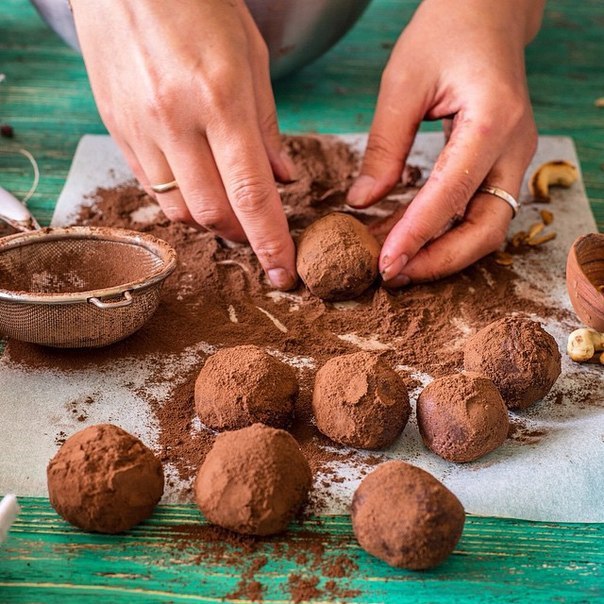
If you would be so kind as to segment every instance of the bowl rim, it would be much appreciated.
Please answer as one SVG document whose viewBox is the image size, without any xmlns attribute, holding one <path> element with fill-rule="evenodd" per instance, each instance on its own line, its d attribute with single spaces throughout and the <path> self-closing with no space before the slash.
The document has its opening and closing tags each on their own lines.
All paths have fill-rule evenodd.
<svg viewBox="0 0 604 604">
<path fill-rule="evenodd" d="M 21 304 L 53 305 L 89 302 L 91 298 L 113 298 L 128 292 L 141 291 L 159 284 L 175 270 L 177 259 L 175 250 L 166 242 L 149 234 L 120 228 L 108 227 L 69 226 L 56 228 L 50 227 L 7 236 L 0 239 L 0 255 L 6 251 L 40 243 L 44 241 L 52 241 L 72 239 L 81 239 L 111 241 L 141 247 L 154 254 L 163 264 L 143 278 L 111 287 L 70 293 L 34 292 L 9 290 L 0 287 L 0 301 Z"/>
</svg>

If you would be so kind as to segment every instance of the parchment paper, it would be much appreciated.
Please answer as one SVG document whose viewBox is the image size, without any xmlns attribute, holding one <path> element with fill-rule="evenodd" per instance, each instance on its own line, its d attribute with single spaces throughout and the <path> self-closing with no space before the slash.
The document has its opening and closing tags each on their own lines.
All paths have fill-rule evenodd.
<svg viewBox="0 0 604 604">
<path fill-rule="evenodd" d="M 599 366 L 576 365 L 563 354 L 563 374 L 547 398 L 519 416 L 529 432 L 538 435 L 523 442 L 508 440 L 502 447 L 477 462 L 461 465 L 446 462 L 424 448 L 413 416 L 401 437 L 386 455 L 406 460 L 430 471 L 458 495 L 468 512 L 476 514 L 562 522 L 604 522 L 604 369 Z M 45 466 L 57 449 L 56 439 L 61 432 L 67 435 L 98 422 L 114 422 L 154 447 L 159 429 L 147 402 L 133 391 L 152 388 L 155 399 L 168 400 L 171 385 L 150 385 L 151 363 L 138 359 L 119 358 L 111 370 L 62 373 L 56 370 L 23 370 L 0 359 L 0 440 L 3 446 L 0 461 L 0 492 L 34 496 L 46 496 Z M 514 268 L 522 277 L 518 285 L 524 296 L 552 302 L 569 309 L 564 282 L 565 258 L 570 245 L 577 235 L 597 229 L 581 181 L 568 190 L 555 190 L 549 210 L 554 211 L 557 239 L 547 245 L 548 253 L 515 257 Z M 112 186 L 133 178 L 109 136 L 85 136 L 81 141 L 54 215 L 53 225 L 70 224 L 82 204 L 91 203 L 87 197 L 100 186 Z M 329 504 L 327 513 L 346 513 L 352 492 L 360 479 L 360 465 L 339 464 L 338 471 L 345 481 L 324 487 L 319 475 L 315 484 Z M 534 165 L 547 160 L 566 159 L 579 164 L 571 139 L 558 137 L 541 137 Z M 419 136 L 409 161 L 428 171 L 443 143 L 441 134 L 424 134 Z M 200 365 L 201 353 L 213 352 L 212 346 L 202 342 L 182 355 L 162 357 L 161 363 L 176 381 L 183 368 Z M 565 324 L 539 316 L 564 352 L 568 333 L 579 323 Z M 165 468 L 173 483 L 164 496 L 166 502 L 182 502 L 184 489 L 173 467 Z M 527 204 L 513 224 L 514 232 L 537 220 L 539 207 Z M 476 329 L 451 318 L 452 349 Z M 598 384 L 602 387 L 597 401 L 585 404 L 585 392 Z M 366 139 L 365 134 L 341 137 L 362 149 Z M 76 409 L 87 407 L 85 421 L 78 421 Z M 432 377 L 415 373 L 425 386 Z M 86 407 L 86 397 L 94 397 L 95 404 Z M 420 389 L 411 393 L 412 407 Z"/>
</svg>

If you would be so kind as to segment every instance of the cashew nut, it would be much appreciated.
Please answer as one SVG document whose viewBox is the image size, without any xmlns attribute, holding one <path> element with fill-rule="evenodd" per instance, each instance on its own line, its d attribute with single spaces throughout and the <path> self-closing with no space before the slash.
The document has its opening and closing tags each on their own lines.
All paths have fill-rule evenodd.
<svg viewBox="0 0 604 604">
<path fill-rule="evenodd" d="M 536 200 L 543 201 L 550 201 L 549 186 L 556 186 L 569 187 L 579 178 L 578 169 L 570 162 L 563 160 L 546 162 L 538 167 L 529 181 L 529 190 L 531 194 Z"/>
<path fill-rule="evenodd" d="M 604 351 L 604 334 L 590 328 L 582 328 L 574 331 L 569 335 L 567 348 L 567 352 L 571 359 L 578 362 L 584 362 L 590 360 L 596 352 Z"/>
</svg>

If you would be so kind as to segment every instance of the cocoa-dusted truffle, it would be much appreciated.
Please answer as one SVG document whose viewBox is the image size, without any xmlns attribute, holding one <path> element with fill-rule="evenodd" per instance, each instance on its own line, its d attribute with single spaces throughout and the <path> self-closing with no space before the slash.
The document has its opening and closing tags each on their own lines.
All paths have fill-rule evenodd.
<svg viewBox="0 0 604 604">
<path fill-rule="evenodd" d="M 541 399 L 548 393 L 561 372 L 561 357 L 556 341 L 536 322 L 526 318 L 506 317 L 486 326 L 467 341 L 464 351 L 464 367 L 466 371 L 479 373 L 491 379 L 499 390 L 506 404 L 509 409 L 524 409 Z"/>
<path fill-rule="evenodd" d="M 461 536 L 465 520 L 465 513 L 459 499 L 430 474 L 421 469 L 401 461 L 391 461 L 381 465 L 363 479 L 353 496 L 351 514 L 354 533 L 362 548 L 392 566 L 414 570 L 428 569 L 439 565 L 450 555 Z"/>
<path fill-rule="evenodd" d="M 508 411 L 499 392 L 491 380 L 476 374 L 454 374 L 435 380 L 422 391 L 418 399 L 416 408 L 418 427 L 425 445 L 435 453 L 445 459 L 454 462 L 469 462 L 479 458 L 500 446 L 506 439 L 509 427 Z"/>
<path fill-rule="evenodd" d="M 216 430 L 237 429 L 259 422 L 276 427 L 285 427 L 290 423 L 298 390 L 298 385 L 294 369 L 254 345 L 245 345 L 220 350 L 208 359 L 199 374 L 195 387 L 195 406 L 200 419 L 206 426 Z"/>
<path fill-rule="evenodd" d="M 195 493 L 197 504 L 210 522 L 239 533 L 257 535 L 269 535 L 283 531 L 306 499 L 312 482 L 311 470 L 297 443 L 289 433 L 259 423 L 240 430 L 222 433 L 217 438 L 200 469 L 196 478 Z"/>
<path fill-rule="evenodd" d="M 47 478 L 50 501 L 57 513 L 70 523 L 86 531 L 114 534 L 126 531 L 150 516 L 163 493 L 164 478 L 161 464 L 150 449 L 138 439 L 117 426 L 109 424 L 99 424 L 80 431 L 68 438 L 50 462 L 47 469 Z"/>
<path fill-rule="evenodd" d="M 297 249 L 297 270 L 302 280 L 313 294 L 325 300 L 345 300 L 354 298 L 362 293 L 371 285 L 378 275 L 378 262 L 380 247 L 377 241 L 369 231 L 366 226 L 350 215 L 339 213 L 332 213 L 316 221 L 304 230 L 299 239 Z"/>
<path fill-rule="evenodd" d="M 410 413 L 409 399 L 403 379 L 377 355 L 369 352 L 359 352 L 330 359 L 317 373 L 314 388 L 312 405 L 318 429 L 327 436 L 338 443 L 360 448 L 373 449 L 383 448 L 393 443 L 406 426 Z"/>
</svg>

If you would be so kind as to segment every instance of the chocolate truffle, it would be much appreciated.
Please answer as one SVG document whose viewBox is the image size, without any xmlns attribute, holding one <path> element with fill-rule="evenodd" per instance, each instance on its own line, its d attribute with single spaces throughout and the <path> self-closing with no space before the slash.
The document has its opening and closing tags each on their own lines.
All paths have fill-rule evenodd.
<svg viewBox="0 0 604 604">
<path fill-rule="evenodd" d="M 150 449 L 138 439 L 117 426 L 109 424 L 99 424 L 80 431 L 68 438 L 50 462 L 47 469 L 47 478 L 50 502 L 59 515 L 72 524 L 86 531 L 114 534 L 128 530 L 150 516 L 163 493 L 164 478 L 161 464 Z"/>
<path fill-rule="evenodd" d="M 201 421 L 212 430 L 234 430 L 259 422 L 276 427 L 285 427 L 290 423 L 298 390 L 298 385 L 294 369 L 254 345 L 246 345 L 220 350 L 208 359 L 200 372 L 195 385 L 195 400 L 196 410 Z"/>
<path fill-rule="evenodd" d="M 465 520 L 465 511 L 456 496 L 431 475 L 423 470 L 401 461 L 391 461 L 381 465 L 362 480 L 353 497 L 351 513 L 353 530 L 360 545 L 365 551 L 395 567 L 417 570 L 433 568 L 441 563 L 450 555 L 461 536 Z"/>
<path fill-rule="evenodd" d="M 524 409 L 541 399 L 549 392 L 561 372 L 561 357 L 556 341 L 536 322 L 529 319 L 513 317 L 505 317 L 486 326 L 467 341 L 464 351 L 464 367 L 466 371 L 475 372 L 490 378 L 496 385 L 509 409 Z"/>
<path fill-rule="evenodd" d="M 378 260 L 381 248 L 366 226 L 350 215 L 339 213 L 332 213 L 316 221 L 304 230 L 299 239 L 297 249 L 297 270 L 304 283 L 313 294 L 324 300 L 347 300 L 357 297 L 371 285 L 378 275 Z"/>
<path fill-rule="evenodd" d="M 491 380 L 476 374 L 463 374 L 459 373 L 436 379 L 422 391 L 418 399 L 416 408 L 418 427 L 425 445 L 435 453 L 446 460 L 456 462 L 469 462 L 479 458 L 500 446 L 506 439 L 509 427 L 508 411 L 499 392 Z"/>
<path fill-rule="evenodd" d="M 256 424 L 243 429 L 220 434 L 199 470 L 195 485 L 195 495 L 198 506 L 210 522 L 238 533 L 256 535 L 270 535 L 283 531 L 306 499 L 312 482 L 311 468 L 293 437 L 286 431 L 269 427 L 263 424 Z"/>
<path fill-rule="evenodd" d="M 369 352 L 359 352 L 330 359 L 317 373 L 315 381 L 312 404 L 317 426 L 321 432 L 336 442 L 354 447 L 370 449 L 379 449 L 392 444 L 401 433 L 406 425 L 410 414 L 410 406 L 407 391 L 402 378 L 377 355 Z"/>
</svg>

